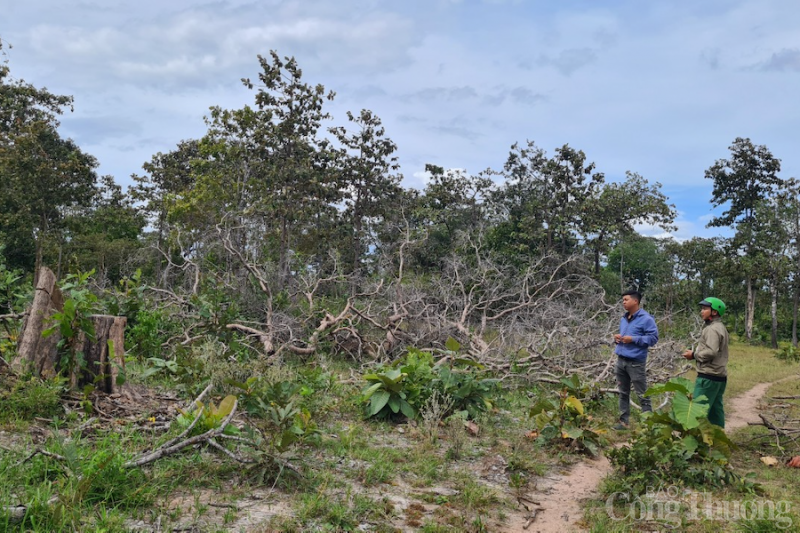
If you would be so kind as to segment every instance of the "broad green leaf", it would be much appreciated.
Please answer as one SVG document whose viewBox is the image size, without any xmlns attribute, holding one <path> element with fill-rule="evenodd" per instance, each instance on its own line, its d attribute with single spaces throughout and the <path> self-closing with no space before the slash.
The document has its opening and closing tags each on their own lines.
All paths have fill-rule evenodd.
<svg viewBox="0 0 800 533">
<path fill-rule="evenodd" d="M 228 395 L 221 401 L 219 405 L 214 414 L 221 419 L 222 419 L 230 414 L 237 400 L 236 396 Z"/>
<path fill-rule="evenodd" d="M 471 359 L 465 358 L 456 358 L 454 361 L 456 364 L 470 367 L 474 367 L 482 370 L 485 366 Z"/>
<path fill-rule="evenodd" d="M 580 380 L 576 374 L 572 374 L 569 378 L 563 378 L 559 381 L 563 384 L 569 388 L 576 390 L 580 388 Z"/>
<path fill-rule="evenodd" d="M 574 440 L 579 438 L 584 435 L 584 431 L 580 428 L 567 424 L 565 424 L 562 428 L 561 434 L 563 438 L 569 438 Z"/>
<path fill-rule="evenodd" d="M 677 392 L 688 396 L 693 389 L 693 387 L 690 381 L 684 378 L 675 378 L 665 383 L 651 386 L 644 394 L 646 396 L 652 396 L 657 394 L 661 394 L 669 392 Z"/>
<path fill-rule="evenodd" d="M 453 352 L 457 352 L 461 349 L 461 345 L 458 341 L 451 337 L 448 337 L 448 338 L 445 343 L 445 346 L 448 351 Z"/>
<path fill-rule="evenodd" d="M 416 413 L 412 406 L 405 400 L 401 400 L 400 405 L 400 410 L 407 418 L 412 419 L 416 418 Z"/>
<path fill-rule="evenodd" d="M 589 453 L 593 457 L 597 456 L 599 452 L 598 446 L 593 442 L 585 438 L 581 443 Z"/>
<path fill-rule="evenodd" d="M 673 399 L 672 406 L 672 410 L 675 418 L 685 430 L 689 430 L 695 428 L 700 424 L 699 419 L 707 415 L 709 408 L 707 404 L 698 402 L 695 398 L 691 400 L 686 396 L 682 394 L 676 394 Z"/>
<path fill-rule="evenodd" d="M 379 382 L 373 384 L 366 389 L 365 390 L 363 394 L 364 394 L 364 400 L 366 400 L 370 398 L 375 392 L 383 386 L 383 383 Z"/>
<path fill-rule="evenodd" d="M 533 419 L 537 427 L 540 431 L 544 428 L 550 423 L 553 418 L 553 416 L 545 411 L 542 412 L 534 416 Z"/>
<path fill-rule="evenodd" d="M 529 414 L 531 416 L 535 416 L 542 412 L 555 410 L 558 408 L 556 404 L 555 406 L 553 400 L 543 399 L 539 401 L 530 409 Z"/>
<path fill-rule="evenodd" d="M 370 404 L 367 416 L 371 417 L 379 413 L 387 403 L 390 397 L 390 392 L 383 390 L 377 390 L 372 396 L 370 400 Z"/>
<path fill-rule="evenodd" d="M 688 435 L 682 439 L 682 444 L 685 450 L 691 454 L 694 454 L 698 447 L 699 443 L 695 437 L 691 435 Z"/>
<path fill-rule="evenodd" d="M 389 406 L 393 413 L 398 413 L 400 408 L 400 404 L 401 400 L 396 396 L 391 396 L 388 401 L 387 404 Z"/>
</svg>

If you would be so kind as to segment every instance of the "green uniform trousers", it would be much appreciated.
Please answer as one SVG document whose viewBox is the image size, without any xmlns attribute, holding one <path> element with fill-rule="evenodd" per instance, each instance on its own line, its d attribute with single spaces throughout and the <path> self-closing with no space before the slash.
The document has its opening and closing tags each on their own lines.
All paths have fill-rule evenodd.
<svg viewBox="0 0 800 533">
<path fill-rule="evenodd" d="M 707 398 L 706 402 L 709 406 L 708 419 L 711 423 L 719 426 L 725 428 L 725 417 L 723 403 L 723 397 L 727 383 L 726 381 L 714 381 L 699 376 L 696 380 L 693 395 L 694 399 L 703 394 Z"/>
</svg>

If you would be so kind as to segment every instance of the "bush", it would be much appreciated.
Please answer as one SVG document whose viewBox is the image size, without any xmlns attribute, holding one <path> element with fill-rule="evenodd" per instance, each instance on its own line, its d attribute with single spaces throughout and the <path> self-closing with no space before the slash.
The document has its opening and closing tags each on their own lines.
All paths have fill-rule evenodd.
<svg viewBox="0 0 800 533">
<path fill-rule="evenodd" d="M 0 421 L 5 422 L 16 420 L 30 420 L 36 417 L 48 418 L 63 412 L 61 404 L 61 395 L 66 388 L 67 384 L 65 379 L 61 377 L 43 380 L 33 376 L 28 376 L 18 379 L 9 376 L 4 378 L 0 375 L 0 403 L 3 407 L 0 411 Z"/>
<path fill-rule="evenodd" d="M 775 357 L 779 360 L 789 363 L 793 363 L 800 362 L 800 349 L 790 344 L 789 345 L 782 347 L 779 351 L 775 352 Z"/>
<path fill-rule="evenodd" d="M 691 487 L 732 485 L 741 482 L 747 487 L 747 483 L 731 470 L 728 461 L 734 444 L 730 441 L 723 429 L 710 423 L 707 418 L 708 408 L 704 396 L 692 398 L 692 383 L 684 378 L 674 378 L 667 383 L 651 387 L 645 394 L 649 396 L 670 392 L 674 394 L 671 409 L 667 412 L 644 414 L 642 428 L 634 432 L 629 446 L 610 450 L 608 455 L 612 463 L 622 471 L 626 488 L 636 494 L 643 494 L 648 486 L 681 483 Z"/>
<path fill-rule="evenodd" d="M 364 387 L 360 400 L 365 406 L 365 417 L 392 418 L 405 416 L 410 419 L 417 418 L 421 409 L 425 406 L 433 391 L 437 391 L 451 407 L 444 417 L 456 414 L 464 418 L 474 418 L 484 411 L 492 407 L 492 398 L 496 394 L 498 380 L 486 375 L 483 366 L 469 359 L 456 357 L 455 353 L 460 347 L 456 341 L 449 339 L 447 344 L 448 348 L 444 359 L 435 364 L 432 353 L 410 348 L 404 357 L 387 366 L 382 366 L 363 377 L 369 383 Z"/>
</svg>

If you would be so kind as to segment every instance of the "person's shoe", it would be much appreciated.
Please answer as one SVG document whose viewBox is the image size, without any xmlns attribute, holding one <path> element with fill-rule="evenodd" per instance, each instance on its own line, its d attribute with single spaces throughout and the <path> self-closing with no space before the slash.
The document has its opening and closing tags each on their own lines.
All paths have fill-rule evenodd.
<svg viewBox="0 0 800 533">
<path fill-rule="evenodd" d="M 627 424 L 620 422 L 613 426 L 614 431 L 615 430 L 620 431 L 624 431 L 629 429 Z"/>
</svg>

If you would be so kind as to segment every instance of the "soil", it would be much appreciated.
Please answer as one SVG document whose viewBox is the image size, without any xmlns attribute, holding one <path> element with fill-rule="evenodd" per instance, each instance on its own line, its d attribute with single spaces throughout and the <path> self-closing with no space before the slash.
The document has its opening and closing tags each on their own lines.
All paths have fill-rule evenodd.
<svg viewBox="0 0 800 533">
<path fill-rule="evenodd" d="M 793 375 L 774 382 L 758 384 L 748 391 L 732 399 L 729 404 L 726 414 L 726 431 L 746 426 L 751 422 L 759 424 L 761 421 L 758 414 L 760 400 L 765 396 L 766 392 L 773 384 L 783 382 L 788 380 L 797 379 L 797 376 Z"/>
</svg>

